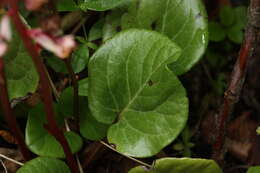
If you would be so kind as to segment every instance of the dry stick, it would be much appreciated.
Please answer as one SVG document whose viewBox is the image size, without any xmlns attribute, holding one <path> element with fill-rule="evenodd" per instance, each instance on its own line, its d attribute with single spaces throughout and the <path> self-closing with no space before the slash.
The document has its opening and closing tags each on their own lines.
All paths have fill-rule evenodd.
<svg viewBox="0 0 260 173">
<path fill-rule="evenodd" d="M 224 95 L 224 99 L 222 107 L 220 109 L 219 114 L 217 118 L 217 126 L 216 141 L 213 147 L 214 150 L 212 158 L 219 162 L 223 161 L 224 156 L 225 152 L 224 150 L 226 127 L 227 123 L 234 106 L 236 102 L 238 102 L 241 91 L 244 83 L 245 77 L 247 71 L 248 63 L 251 59 L 260 40 L 260 0 L 251 0 L 248 15 L 249 20 L 246 28 L 244 40 L 240 49 L 239 56 L 234 67 L 233 71 L 231 75 L 231 80 L 229 86 Z"/>
<path fill-rule="evenodd" d="M 9 3 L 10 7 L 9 12 L 10 16 L 11 16 L 16 28 L 22 39 L 26 49 L 31 56 L 33 61 L 40 76 L 40 81 L 42 86 L 41 91 L 43 101 L 46 114 L 46 117 L 48 124 L 46 127 L 49 132 L 57 139 L 63 148 L 69 166 L 72 172 L 73 173 L 78 173 L 78 168 L 76 162 L 70 149 L 67 141 L 62 131 L 58 127 L 55 117 L 53 106 L 52 94 L 51 93 L 50 82 L 46 74 L 45 67 L 40 57 L 36 47 L 28 35 L 25 25 L 22 22 L 18 14 L 18 0 L 8 0 L 7 2 Z"/>
<path fill-rule="evenodd" d="M 14 163 L 18 165 L 23 166 L 24 164 L 20 162 L 6 156 L 2 154 L 0 154 L 0 158 L 2 158 Z"/>
<path fill-rule="evenodd" d="M 127 158 L 136 162 L 144 166 L 150 170 L 151 169 L 153 169 L 154 165 L 150 165 L 146 163 L 132 157 L 127 155 L 125 155 L 119 152 L 114 148 L 105 142 L 101 141 L 100 142 L 100 143 L 112 150 L 117 153 L 122 155 Z"/>
<path fill-rule="evenodd" d="M 24 138 L 16 120 L 16 119 L 11 108 L 11 105 L 9 101 L 8 91 L 7 86 L 5 74 L 4 69 L 4 61 L 2 57 L 0 57 L 0 98 L 1 104 L 3 109 L 6 122 L 7 122 L 10 129 L 16 140 L 17 140 L 18 146 L 25 160 L 27 160 L 27 161 L 31 159 L 31 154 L 26 145 L 24 141 Z"/>
<path fill-rule="evenodd" d="M 73 107 L 73 111 L 75 112 L 73 112 L 75 119 L 77 131 L 79 131 L 79 96 L 78 92 L 79 88 L 77 79 L 72 67 L 71 62 L 71 58 L 67 58 L 69 59 L 65 59 L 64 61 L 66 65 L 67 70 L 68 70 L 70 77 L 72 81 L 74 96 Z"/>
</svg>

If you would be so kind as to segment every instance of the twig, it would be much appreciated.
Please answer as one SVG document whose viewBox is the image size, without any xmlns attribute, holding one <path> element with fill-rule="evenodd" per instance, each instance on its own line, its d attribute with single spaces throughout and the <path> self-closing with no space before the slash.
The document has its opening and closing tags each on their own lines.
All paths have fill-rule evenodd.
<svg viewBox="0 0 260 173">
<path fill-rule="evenodd" d="M 123 154 L 119 152 L 111 146 L 108 144 L 102 141 L 100 141 L 100 143 L 112 150 L 122 155 L 127 158 L 136 162 L 144 166 L 149 169 L 152 169 L 153 167 L 153 166 L 139 160 L 129 156 Z"/>
<path fill-rule="evenodd" d="M 213 147 L 214 149 L 212 158 L 220 162 L 222 161 L 225 153 L 224 148 L 225 140 L 226 126 L 233 109 L 234 105 L 238 102 L 241 91 L 242 90 L 248 65 L 248 63 L 251 59 L 259 42 L 260 38 L 259 39 L 260 33 L 260 0 L 251 0 L 248 15 L 249 20 L 246 28 L 244 40 L 242 44 L 240 49 L 239 56 L 234 67 L 228 89 L 226 91 L 224 95 L 224 99 L 222 107 L 220 109 L 219 114 L 217 118 L 217 124 L 216 141 Z"/>
<path fill-rule="evenodd" d="M 84 23 L 87 21 L 88 17 L 87 15 L 86 17 L 85 17 L 82 19 L 81 20 L 72 31 L 71 34 L 76 34 L 81 27 L 82 26 L 84 26 Z"/>
<path fill-rule="evenodd" d="M 76 155 L 75 155 L 79 170 L 79 173 L 84 173 L 84 171 L 81 164 L 77 153 Z M 68 120 L 66 119 L 64 120 L 66 131 L 71 131 L 71 130 L 68 124 Z"/>
<path fill-rule="evenodd" d="M 30 160 L 31 158 L 31 154 L 26 145 L 24 141 L 24 138 L 16 120 L 16 119 L 11 108 L 11 103 L 10 105 L 9 99 L 7 85 L 7 81 L 5 76 L 4 67 L 4 61 L 2 57 L 0 57 L 0 99 L 1 103 L 4 113 L 5 119 L 12 133 L 16 139 L 21 152 L 25 160 Z"/>
<path fill-rule="evenodd" d="M 21 166 L 25 165 L 24 164 L 20 162 L 6 156 L 2 154 L 0 154 L 0 157 L 10 161 Z"/>
<path fill-rule="evenodd" d="M 41 92 L 43 100 L 45 110 L 46 114 L 46 118 L 48 123 L 45 127 L 57 140 L 61 145 L 63 149 L 66 156 L 67 161 L 72 173 L 78 173 L 78 169 L 77 165 L 67 141 L 62 131 L 58 127 L 55 117 L 53 106 L 52 94 L 51 93 L 50 82 L 48 78 L 46 73 L 44 64 L 40 58 L 39 53 L 36 46 L 34 45 L 32 41 L 28 35 L 27 30 L 25 26 L 21 20 L 18 14 L 18 0 L 8 0 L 9 6 L 10 6 L 9 13 L 13 21 L 15 26 L 23 41 L 24 45 L 28 52 L 30 54 L 38 72 L 40 77 L 40 81 L 42 85 Z"/>
<path fill-rule="evenodd" d="M 1 158 L 0 161 L 4 169 L 5 173 L 9 173 L 8 172 L 7 168 Z"/>
<path fill-rule="evenodd" d="M 77 79 L 72 67 L 71 62 L 71 58 L 69 58 L 64 60 L 66 67 L 69 73 L 70 78 L 72 82 L 74 95 L 73 104 L 73 111 L 75 112 L 73 112 L 75 119 L 77 131 L 79 131 L 79 95 L 78 93 L 79 87 Z"/>
</svg>

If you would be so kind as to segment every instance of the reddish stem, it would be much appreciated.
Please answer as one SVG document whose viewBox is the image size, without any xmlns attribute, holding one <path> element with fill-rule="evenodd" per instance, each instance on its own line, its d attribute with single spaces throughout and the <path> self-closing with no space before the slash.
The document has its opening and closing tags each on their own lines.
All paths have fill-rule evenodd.
<svg viewBox="0 0 260 173">
<path fill-rule="evenodd" d="M 17 142 L 21 152 L 25 160 L 27 161 L 31 159 L 31 154 L 26 145 L 24 141 L 24 138 L 20 129 L 17 122 L 12 110 L 11 107 L 9 100 L 7 85 L 7 83 L 4 70 L 4 61 L 2 57 L 0 57 L 0 97 L 2 108 L 4 112 L 6 122 L 7 122 L 9 127 Z"/>
<path fill-rule="evenodd" d="M 238 102 L 241 91 L 243 87 L 244 82 L 247 70 L 248 63 L 251 59 L 258 44 L 260 40 L 259 36 L 260 30 L 260 0 L 251 0 L 249 11 L 249 21 L 245 32 L 245 36 L 244 40 L 240 49 L 239 56 L 234 67 L 228 89 L 225 93 L 223 104 L 219 112 L 217 119 L 217 124 L 216 141 L 213 147 L 214 148 L 213 159 L 218 161 L 222 161 L 225 153 L 223 147 L 225 143 L 225 139 L 226 127 L 229 117 L 232 112 L 234 105 Z"/>
<path fill-rule="evenodd" d="M 67 141 L 62 131 L 58 127 L 57 123 L 55 119 L 55 115 L 53 107 L 53 103 L 50 85 L 50 82 L 47 76 L 44 65 L 37 50 L 37 48 L 30 38 L 27 32 L 27 28 L 26 27 L 21 20 L 18 13 L 18 0 L 8 0 L 9 6 L 10 4 L 9 14 L 11 17 L 15 26 L 23 41 L 25 47 L 32 58 L 40 77 L 41 86 L 41 93 L 45 109 L 47 122 L 48 122 L 47 128 L 49 131 L 56 139 L 60 143 L 63 148 L 68 164 L 70 168 L 73 173 L 77 173 L 78 172 L 78 168 L 76 162 L 70 149 Z"/>
</svg>

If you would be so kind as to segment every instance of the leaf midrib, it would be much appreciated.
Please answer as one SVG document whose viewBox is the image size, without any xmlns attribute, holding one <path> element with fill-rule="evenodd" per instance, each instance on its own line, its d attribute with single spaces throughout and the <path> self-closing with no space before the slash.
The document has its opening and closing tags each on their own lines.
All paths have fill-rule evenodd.
<svg viewBox="0 0 260 173">
<path fill-rule="evenodd" d="M 125 106 L 119 114 L 118 117 L 119 120 L 122 119 L 123 114 L 124 114 L 136 99 L 143 90 L 145 87 L 147 83 L 155 72 L 160 68 L 161 68 L 162 65 L 166 63 L 165 62 L 169 59 L 169 57 L 173 56 L 175 54 L 172 54 L 168 56 L 168 58 L 167 58 L 163 61 L 152 71 L 143 84 L 143 85 L 140 86 L 140 87 L 134 96 L 130 101 L 129 99 L 129 103 Z M 162 49 L 166 46 L 164 46 L 160 49 Z M 155 61 L 156 58 L 155 57 L 153 61 Z M 157 52 L 157 53 L 158 54 L 160 51 Z"/>
</svg>

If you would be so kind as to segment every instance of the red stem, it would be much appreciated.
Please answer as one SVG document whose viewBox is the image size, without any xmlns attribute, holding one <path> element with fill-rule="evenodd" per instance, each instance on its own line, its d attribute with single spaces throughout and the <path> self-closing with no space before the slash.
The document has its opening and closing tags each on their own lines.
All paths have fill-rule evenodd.
<svg viewBox="0 0 260 173">
<path fill-rule="evenodd" d="M 8 0 L 9 6 L 10 4 L 9 15 L 11 16 L 15 26 L 22 39 L 25 46 L 25 47 L 32 58 L 33 61 L 40 76 L 40 80 L 42 88 L 41 89 L 41 93 L 43 101 L 46 114 L 46 118 L 48 123 L 47 128 L 49 131 L 56 139 L 60 143 L 63 148 L 69 166 L 72 172 L 72 173 L 76 173 L 78 172 L 78 168 L 76 162 L 70 149 L 67 141 L 62 131 L 58 127 L 57 123 L 55 119 L 55 115 L 53 107 L 53 103 L 50 85 L 50 82 L 47 76 L 44 65 L 37 50 L 37 48 L 28 35 L 26 26 L 24 25 L 19 16 L 18 11 L 18 0 Z"/>
<path fill-rule="evenodd" d="M 20 129 L 17 122 L 12 110 L 11 107 L 9 100 L 7 85 L 7 83 L 4 71 L 4 61 L 2 57 L 0 57 L 0 97 L 1 103 L 4 113 L 6 122 L 7 122 L 9 127 L 17 142 L 21 152 L 25 160 L 27 161 L 31 159 L 31 154 L 26 145 L 24 141 L 24 138 Z"/>
<path fill-rule="evenodd" d="M 231 114 L 233 110 L 234 105 L 238 102 L 241 91 L 243 87 L 248 65 L 248 63 L 251 59 L 254 52 L 259 43 L 260 39 L 259 35 L 260 31 L 260 0 L 251 0 L 249 11 L 249 21 L 245 33 L 245 37 L 240 49 L 239 56 L 234 67 L 228 89 L 225 93 L 223 104 L 219 112 L 217 119 L 217 124 L 216 141 L 213 147 L 214 151 L 212 158 L 218 161 L 222 161 L 225 153 L 224 149 L 226 128 L 227 123 Z"/>
</svg>

